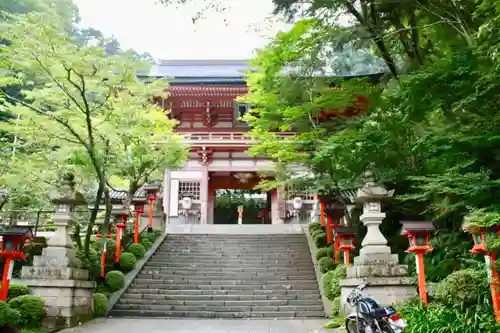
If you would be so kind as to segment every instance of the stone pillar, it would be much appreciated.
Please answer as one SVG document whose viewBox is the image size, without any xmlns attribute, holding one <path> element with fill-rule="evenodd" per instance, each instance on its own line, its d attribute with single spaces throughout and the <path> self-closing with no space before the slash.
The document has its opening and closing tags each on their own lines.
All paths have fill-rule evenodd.
<svg viewBox="0 0 500 333">
<path fill-rule="evenodd" d="M 211 189 L 209 189 L 208 196 L 208 203 L 207 207 L 208 211 L 208 224 L 214 224 L 214 217 L 215 197 L 215 190 Z"/>
<path fill-rule="evenodd" d="M 165 168 L 164 174 L 163 189 L 164 187 L 163 194 L 163 210 L 164 214 L 168 217 L 170 213 L 170 199 L 171 185 L 170 187 L 171 174 L 170 170 L 166 169 Z"/>
<path fill-rule="evenodd" d="M 74 326 L 92 318 L 93 301 L 92 292 L 95 286 L 94 282 L 89 280 L 89 272 L 81 268 L 81 263 L 73 249 L 73 243 L 70 236 L 71 228 L 74 221 L 73 217 L 74 205 L 84 203 L 82 195 L 74 191 L 74 185 L 72 176 L 67 176 L 59 192 L 52 195 L 52 201 L 56 206 L 56 212 L 52 215 L 53 223 L 58 227 L 56 232 L 47 242 L 47 247 L 43 249 L 42 254 L 34 257 L 33 266 L 23 266 L 21 274 L 21 282 L 29 286 L 31 294 L 45 298 L 47 316 L 43 325 L 50 329 L 59 329 Z"/>
<path fill-rule="evenodd" d="M 364 281 L 368 282 L 368 287 L 363 291 L 364 295 L 374 299 L 382 305 L 390 305 L 407 299 L 416 295 L 416 287 L 414 279 L 408 277 L 408 266 L 398 264 L 398 254 L 392 254 L 385 238 L 379 228 L 386 215 L 381 209 L 382 200 L 392 197 L 395 190 L 388 191 L 382 186 L 375 183 L 371 172 L 365 172 L 365 185 L 357 191 L 357 201 L 363 204 L 363 213 L 360 217 L 361 222 L 367 227 L 367 233 L 362 242 L 362 247 L 358 255 L 354 260 L 354 265 L 347 268 L 347 279 L 340 281 L 341 291 L 341 313 L 352 311 L 346 301 L 351 290 Z"/>
<path fill-rule="evenodd" d="M 202 176 L 200 184 L 200 224 L 207 224 L 208 222 L 208 199 L 209 181 L 208 168 L 205 164 L 202 171 Z"/>
</svg>

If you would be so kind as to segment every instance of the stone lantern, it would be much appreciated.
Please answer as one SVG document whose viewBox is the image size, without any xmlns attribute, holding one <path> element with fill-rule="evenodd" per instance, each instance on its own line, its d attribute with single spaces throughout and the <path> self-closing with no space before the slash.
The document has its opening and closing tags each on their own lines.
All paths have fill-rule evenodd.
<svg viewBox="0 0 500 333">
<path fill-rule="evenodd" d="M 43 249 L 42 254 L 34 257 L 33 266 L 23 266 L 21 274 L 21 282 L 29 286 L 31 294 L 44 298 L 46 309 L 46 319 L 43 325 L 50 329 L 59 329 L 76 325 L 84 319 L 91 317 L 93 304 L 92 293 L 96 283 L 89 281 L 89 272 L 81 267 L 81 262 L 77 258 L 70 235 L 70 230 L 74 223 L 73 213 L 76 206 L 84 203 L 84 197 L 75 190 L 75 184 L 73 175 L 65 175 L 58 190 L 51 193 L 50 199 L 55 206 L 55 212 L 52 217 L 53 223 L 58 227 L 56 233 L 47 241 L 47 247 Z"/>
<path fill-rule="evenodd" d="M 415 281 L 408 276 L 408 269 L 406 265 L 399 265 L 397 254 L 392 254 L 386 239 L 379 228 L 386 215 L 382 210 L 382 202 L 394 196 L 394 190 L 388 190 L 380 184 L 376 183 L 372 172 L 368 171 L 364 175 L 364 185 L 357 192 L 357 202 L 363 204 L 363 212 L 359 219 L 366 226 L 367 232 L 361 244 L 361 248 L 358 256 L 354 258 L 353 265 L 347 268 L 347 278 L 340 281 L 341 291 L 341 312 L 345 313 L 352 310 L 347 302 L 347 297 L 353 288 L 364 282 L 368 283 L 363 295 L 376 299 L 382 305 L 389 305 L 404 301 L 416 295 L 417 291 Z"/>
</svg>

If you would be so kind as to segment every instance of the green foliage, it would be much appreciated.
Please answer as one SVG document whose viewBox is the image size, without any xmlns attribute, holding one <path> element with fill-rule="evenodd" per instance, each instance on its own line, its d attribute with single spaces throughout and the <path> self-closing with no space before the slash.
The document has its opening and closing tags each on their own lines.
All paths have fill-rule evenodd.
<svg viewBox="0 0 500 333">
<path fill-rule="evenodd" d="M 120 270 L 125 273 L 127 273 L 135 268 L 135 267 L 137 260 L 135 256 L 131 253 L 123 252 L 120 256 L 119 260 Z"/>
<path fill-rule="evenodd" d="M 313 222 L 309 224 L 308 227 L 309 234 L 312 235 L 315 231 L 320 230 L 322 230 L 321 224 L 318 222 Z"/>
<path fill-rule="evenodd" d="M 323 286 L 324 296 L 333 301 L 337 297 L 339 297 L 341 292 L 340 287 L 339 281 L 346 278 L 346 265 L 340 264 L 335 267 L 324 274 L 321 281 Z"/>
<path fill-rule="evenodd" d="M 143 239 L 141 239 L 140 243 L 144 246 L 145 250 L 149 250 L 153 245 L 153 244 L 149 239 L 145 238 Z"/>
<path fill-rule="evenodd" d="M 21 283 L 11 283 L 9 284 L 8 295 L 8 300 L 9 300 L 16 297 L 24 295 L 28 295 L 29 291 L 29 290 L 28 286 Z"/>
<path fill-rule="evenodd" d="M 406 305 L 403 311 L 403 317 L 408 321 L 408 326 L 404 331 L 410 333 L 439 333 L 444 332 L 475 333 L 479 332 L 483 333 L 497 333 L 500 328 L 494 321 L 493 310 L 490 304 L 484 303 L 462 308 L 452 307 L 439 303 L 432 303 L 426 308 L 420 301 L 417 301 Z"/>
<path fill-rule="evenodd" d="M 318 260 L 324 257 L 332 257 L 331 248 L 327 247 L 323 247 L 325 248 L 321 248 L 316 251 L 316 260 Z"/>
<path fill-rule="evenodd" d="M 317 234 L 316 232 L 313 238 L 316 248 L 319 248 L 326 247 L 327 243 L 327 238 L 326 233 L 322 232 L 318 232 Z"/>
<path fill-rule="evenodd" d="M 146 252 L 144 245 L 137 243 L 139 244 L 134 244 L 136 243 L 132 244 L 128 247 L 127 252 L 129 252 L 133 254 L 136 258 L 136 259 L 140 259 L 143 258 Z"/>
<path fill-rule="evenodd" d="M 94 293 L 93 296 L 93 313 L 95 317 L 103 317 L 107 315 L 108 309 L 108 300 L 106 296 L 102 294 L 98 293 Z"/>
<path fill-rule="evenodd" d="M 109 288 L 110 292 L 114 292 L 124 287 L 125 280 L 125 276 L 124 275 L 121 271 L 118 271 L 114 270 L 116 271 L 111 271 L 107 273 L 105 279 L 106 279 L 106 283 Z M 121 266 L 120 264 L 120 268 L 122 268 Z"/>
<path fill-rule="evenodd" d="M 6 303 L 2 301 L 0 301 L 0 328 L 4 326 L 5 325 L 16 325 L 20 322 L 21 316 L 20 312 L 17 310 L 12 308 Z"/>
<path fill-rule="evenodd" d="M 42 297 L 37 296 L 27 295 L 23 295 L 9 300 L 8 305 L 13 309 L 17 309 L 20 313 L 20 325 L 30 328 L 35 328 L 39 327 L 42 321 L 45 316 L 45 303 Z"/>
<path fill-rule="evenodd" d="M 323 326 L 324 328 L 329 329 L 339 328 L 343 326 L 344 324 L 344 318 L 334 318 L 330 320 L 325 324 Z"/>
<path fill-rule="evenodd" d="M 325 273 L 329 271 L 334 269 L 336 266 L 332 259 L 333 258 L 327 257 L 320 258 L 318 262 L 319 268 L 321 273 Z"/>
<path fill-rule="evenodd" d="M 81 262 L 82 266 L 82 268 L 88 270 L 90 278 L 92 279 L 95 277 L 100 275 L 101 268 L 100 265 L 100 257 L 98 253 L 93 249 L 89 249 L 89 251 L 86 255 L 84 250 L 82 249 L 83 250 L 78 250 L 76 251 L 77 257 Z"/>
<path fill-rule="evenodd" d="M 340 296 L 337 296 L 333 299 L 332 304 L 332 316 L 338 316 L 340 312 L 341 303 L 341 299 Z"/>
<path fill-rule="evenodd" d="M 438 283 L 436 287 L 435 298 L 445 305 L 450 306 L 458 305 L 467 306 L 474 305 L 483 300 L 485 295 L 488 295 L 488 281 L 485 269 L 481 270 L 466 269 L 454 272 Z"/>
</svg>

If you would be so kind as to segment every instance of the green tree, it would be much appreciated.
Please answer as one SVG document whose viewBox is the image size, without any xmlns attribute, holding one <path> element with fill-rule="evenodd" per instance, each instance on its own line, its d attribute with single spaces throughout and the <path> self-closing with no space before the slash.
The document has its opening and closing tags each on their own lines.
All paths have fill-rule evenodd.
<svg viewBox="0 0 500 333">
<path fill-rule="evenodd" d="M 3 100 L 13 112 L 21 116 L 17 125 L 8 130 L 27 141 L 35 142 L 57 149 L 61 147 L 75 153 L 82 151 L 92 169 L 97 188 L 94 208 L 91 213 L 84 248 L 88 253 L 91 230 L 96 218 L 102 196 L 107 187 L 109 176 L 108 169 L 112 161 L 112 139 L 108 135 L 118 136 L 119 132 L 111 119 L 127 118 L 130 111 L 135 109 L 153 113 L 161 108 L 151 104 L 151 97 L 162 93 L 165 87 L 165 82 L 142 83 L 136 79 L 137 71 L 145 69 L 143 64 L 126 55 L 107 56 L 102 48 L 93 46 L 81 46 L 69 32 L 65 32 L 64 23 L 61 18 L 53 14 L 36 12 L 11 18 L 8 22 L 4 22 L 0 28 L 1 37 L 10 41 L 10 46 L 2 49 L 1 62 L 15 74 L 1 80 L 0 85 L 4 87 L 10 84 L 20 84 L 26 88 L 35 87 L 30 90 L 23 90 L 26 100 L 21 100 L 3 90 Z"/>
</svg>

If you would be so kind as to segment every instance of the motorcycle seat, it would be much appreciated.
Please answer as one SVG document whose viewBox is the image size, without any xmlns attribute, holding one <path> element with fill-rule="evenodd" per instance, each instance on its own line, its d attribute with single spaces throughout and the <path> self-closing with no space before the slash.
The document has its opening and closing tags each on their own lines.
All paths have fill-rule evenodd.
<svg viewBox="0 0 500 333">
<path fill-rule="evenodd" d="M 395 310 L 393 307 L 381 307 L 372 310 L 372 316 L 377 319 L 389 316 L 397 312 Z"/>
</svg>

